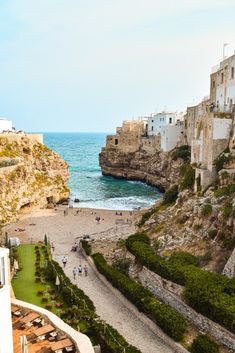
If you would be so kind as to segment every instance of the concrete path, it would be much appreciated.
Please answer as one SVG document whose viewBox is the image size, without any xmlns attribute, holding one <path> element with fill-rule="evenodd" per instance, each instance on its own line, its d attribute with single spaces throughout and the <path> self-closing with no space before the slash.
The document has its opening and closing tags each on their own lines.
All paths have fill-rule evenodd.
<svg viewBox="0 0 235 353">
<path fill-rule="evenodd" d="M 65 270 L 66 275 L 84 291 L 93 301 L 96 307 L 97 314 L 108 323 L 118 330 L 119 333 L 123 335 L 128 342 L 138 348 L 144 353 L 172 353 L 177 351 L 177 349 L 169 347 L 164 341 L 164 335 L 161 330 L 141 313 L 123 296 L 117 290 L 110 288 L 109 284 L 105 285 L 103 281 L 93 268 L 87 262 L 83 255 L 78 255 L 72 252 L 66 256 L 68 260 Z M 82 273 L 82 276 L 77 276 L 76 280 L 73 280 L 72 271 L 75 265 L 77 267 L 81 264 L 83 268 L 85 264 L 88 266 L 88 276 L 86 277 Z M 54 254 L 54 259 L 58 261 L 61 266 L 62 264 L 62 259 L 64 254 Z M 145 323 L 140 319 L 140 315 L 144 317 Z"/>
</svg>

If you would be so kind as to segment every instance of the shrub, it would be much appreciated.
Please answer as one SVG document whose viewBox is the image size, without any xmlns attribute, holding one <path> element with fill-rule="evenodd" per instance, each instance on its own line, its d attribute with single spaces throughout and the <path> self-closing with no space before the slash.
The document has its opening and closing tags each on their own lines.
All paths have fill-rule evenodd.
<svg viewBox="0 0 235 353">
<path fill-rule="evenodd" d="M 196 266 L 193 259 L 188 260 L 183 256 L 174 255 L 167 260 L 155 254 L 153 249 L 146 240 L 146 236 L 142 235 L 144 242 L 142 242 L 140 237 L 138 238 L 133 235 L 126 240 L 127 249 L 145 266 L 162 277 L 166 279 L 185 286 L 184 296 L 189 305 L 199 312 L 224 326 L 231 331 L 235 333 L 235 328 L 234 324 L 235 320 L 235 314 L 234 305 L 235 299 L 233 291 L 226 290 L 231 287 L 231 280 L 217 273 L 206 271 Z M 211 256 L 210 251 L 206 255 Z M 200 261 L 206 260 L 201 257 Z M 232 288 L 235 287 L 233 283 Z"/>
<path fill-rule="evenodd" d="M 167 190 L 163 197 L 163 201 L 162 204 L 165 205 L 173 203 L 177 200 L 178 194 L 178 185 L 176 185 L 172 186 L 168 191 Z"/>
<path fill-rule="evenodd" d="M 208 234 L 208 235 L 210 238 L 211 239 L 215 239 L 215 238 L 217 235 L 217 230 L 215 229 L 209 229 Z"/>
<path fill-rule="evenodd" d="M 85 251 L 85 253 L 89 256 L 91 255 L 92 249 L 91 245 L 85 240 L 82 240 L 82 246 Z"/>
<path fill-rule="evenodd" d="M 42 290 L 38 290 L 37 293 L 38 296 L 40 296 L 44 294 L 44 291 Z"/>
<path fill-rule="evenodd" d="M 232 202 L 226 201 L 222 209 L 223 213 L 223 215 L 224 219 L 228 219 L 232 214 L 233 210 L 233 207 L 231 203 Z"/>
<path fill-rule="evenodd" d="M 212 205 L 208 203 L 206 204 L 204 204 L 202 208 L 201 212 L 204 217 L 206 217 L 210 215 L 211 215 L 213 208 L 212 210 Z"/>
<path fill-rule="evenodd" d="M 225 154 L 224 152 L 218 156 L 214 161 L 214 164 L 217 172 L 219 172 L 222 168 L 223 170 L 224 164 L 225 164 L 231 161 L 233 158 L 231 154 Z"/>
<path fill-rule="evenodd" d="M 180 188 L 181 190 L 188 189 L 192 189 L 194 185 L 195 179 L 195 169 L 188 163 L 189 164 L 184 164 L 181 169 L 181 173 Z"/>
<path fill-rule="evenodd" d="M 46 306 L 46 309 L 51 310 L 52 308 L 52 304 L 48 303 L 50 304 L 46 304 L 45 308 Z"/>
<path fill-rule="evenodd" d="M 189 161 L 191 156 L 190 146 L 186 145 L 182 145 L 184 146 L 181 146 L 175 149 L 172 153 L 172 159 L 175 160 L 179 159 L 180 158 L 184 160 L 185 161 Z"/>
<path fill-rule="evenodd" d="M 217 343 L 208 336 L 203 334 L 199 334 L 194 340 L 191 346 L 190 351 L 190 352 L 195 353 L 219 353 L 219 347 Z"/>
<path fill-rule="evenodd" d="M 41 300 L 42 303 L 47 303 L 48 302 L 48 298 L 47 297 L 43 297 Z"/>
<path fill-rule="evenodd" d="M 166 332 L 170 336 L 177 341 L 182 339 L 187 327 L 187 323 L 183 316 L 170 307 L 169 305 L 158 302 L 157 300 L 150 291 L 146 289 L 140 284 L 131 279 L 111 266 L 108 265 L 104 258 L 102 254 L 97 253 L 93 255 L 93 258 L 97 268 L 112 284 L 113 286 L 117 288 L 131 301 L 141 310 L 142 310 Z"/>
</svg>

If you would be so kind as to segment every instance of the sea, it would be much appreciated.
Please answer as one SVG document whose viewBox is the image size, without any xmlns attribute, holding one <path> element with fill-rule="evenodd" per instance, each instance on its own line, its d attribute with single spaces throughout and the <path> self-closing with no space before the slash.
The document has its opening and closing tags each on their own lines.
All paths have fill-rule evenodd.
<svg viewBox="0 0 235 353">
<path fill-rule="evenodd" d="M 71 202 L 74 207 L 120 210 L 133 210 L 139 208 L 147 208 L 155 203 L 162 195 L 158 189 L 147 185 L 141 182 L 118 179 L 111 177 L 103 176 L 99 164 L 99 154 L 101 150 L 105 145 L 106 133 L 44 133 L 44 143 L 50 148 L 59 153 L 64 160 L 68 163 L 70 172 L 70 178 L 68 185 L 71 191 Z M 73 200 L 77 198 L 81 201 L 78 203 Z"/>
</svg>

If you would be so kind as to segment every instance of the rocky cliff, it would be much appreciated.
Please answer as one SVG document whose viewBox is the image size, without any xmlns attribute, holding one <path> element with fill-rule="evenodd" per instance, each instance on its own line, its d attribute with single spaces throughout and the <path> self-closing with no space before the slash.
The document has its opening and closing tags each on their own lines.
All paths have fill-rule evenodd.
<svg viewBox="0 0 235 353">
<path fill-rule="evenodd" d="M 3 224 L 14 220 L 18 217 L 19 213 L 32 207 L 45 207 L 49 204 L 62 202 L 68 199 L 69 195 L 69 190 L 66 185 L 69 175 L 67 164 L 61 159 L 59 155 L 40 143 L 24 134 L 20 135 L 1 135 L 0 140 L 0 223 Z"/>
<path fill-rule="evenodd" d="M 162 190 L 165 190 L 175 184 L 179 178 L 180 170 L 184 161 L 181 159 L 174 160 L 171 153 L 157 152 L 152 154 L 140 149 L 139 151 L 130 153 L 125 153 L 117 149 L 105 147 L 99 155 L 99 161 L 103 175 L 112 176 L 119 178 L 142 181 L 157 187 Z"/>
</svg>

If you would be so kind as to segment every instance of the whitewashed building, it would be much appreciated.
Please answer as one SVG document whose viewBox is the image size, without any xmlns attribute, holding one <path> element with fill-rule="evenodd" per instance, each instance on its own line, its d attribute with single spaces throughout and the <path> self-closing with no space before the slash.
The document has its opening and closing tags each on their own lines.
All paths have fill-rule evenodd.
<svg viewBox="0 0 235 353">
<path fill-rule="evenodd" d="M 173 149 L 178 145 L 176 144 L 182 140 L 182 136 L 184 133 L 184 127 L 183 122 L 179 122 L 175 125 L 166 125 L 161 128 L 161 150 L 163 150 L 165 152 L 171 151 Z"/>
<path fill-rule="evenodd" d="M 12 131 L 13 127 L 12 121 L 11 121 L 6 118 L 2 117 L 0 117 L 0 133 L 2 133 L 4 131 Z"/>
<path fill-rule="evenodd" d="M 13 340 L 12 331 L 11 310 L 11 296 L 10 275 L 9 262 L 8 258 L 9 254 L 9 250 L 4 248 L 0 248 L 0 326 L 1 330 L 0 349 L 0 353 L 13 353 Z"/>
<path fill-rule="evenodd" d="M 183 118 L 184 118 L 183 113 L 173 112 L 167 112 L 163 111 L 163 112 L 155 114 L 149 117 L 148 116 L 147 133 L 148 137 L 151 137 L 159 135 L 160 139 L 160 149 L 165 152 L 167 152 L 173 149 L 177 146 L 177 142 L 181 139 L 182 134 L 184 133 L 184 129 Z"/>
<path fill-rule="evenodd" d="M 212 104 L 213 111 L 226 112 L 235 112 L 235 54 L 224 60 L 217 66 L 212 69 L 210 89 L 210 96 Z"/>
<path fill-rule="evenodd" d="M 155 114 L 149 117 L 148 118 L 148 123 L 147 128 L 148 136 L 151 136 L 156 135 L 159 133 L 161 133 L 162 127 L 166 125 L 175 125 L 179 117 L 177 113 L 172 113 L 163 111 L 163 112 Z"/>
</svg>

